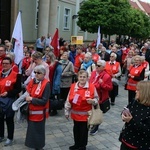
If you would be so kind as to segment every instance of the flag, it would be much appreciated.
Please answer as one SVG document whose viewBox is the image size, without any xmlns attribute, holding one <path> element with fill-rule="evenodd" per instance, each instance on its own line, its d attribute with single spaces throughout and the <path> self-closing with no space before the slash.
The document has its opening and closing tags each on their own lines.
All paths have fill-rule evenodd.
<svg viewBox="0 0 150 150">
<path fill-rule="evenodd" d="M 98 48 L 99 43 L 100 45 L 101 40 L 100 27 L 99 25 L 98 29 L 98 33 L 97 42 L 96 48 Z"/>
<path fill-rule="evenodd" d="M 54 48 L 54 53 L 56 57 L 59 57 L 59 39 L 58 32 L 58 28 L 56 28 L 56 31 L 53 37 L 50 45 Z"/>
<path fill-rule="evenodd" d="M 19 12 L 17 17 L 13 32 L 12 35 L 12 39 L 13 37 L 15 41 L 14 43 L 14 47 L 15 61 L 16 64 L 19 64 L 23 57 L 23 40 L 22 27 L 21 16 L 21 12 Z"/>
</svg>

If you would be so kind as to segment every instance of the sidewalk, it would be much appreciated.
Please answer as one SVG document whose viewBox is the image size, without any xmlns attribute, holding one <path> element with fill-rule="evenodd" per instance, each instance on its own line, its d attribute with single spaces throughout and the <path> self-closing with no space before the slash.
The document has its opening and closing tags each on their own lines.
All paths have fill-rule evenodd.
<svg viewBox="0 0 150 150">
<path fill-rule="evenodd" d="M 119 95 L 116 98 L 116 102 L 115 106 L 111 106 L 111 109 L 105 114 L 104 115 L 104 121 L 99 127 L 99 132 L 94 136 L 89 135 L 88 142 L 87 150 L 119 150 L 120 144 L 118 140 L 119 133 L 123 125 L 120 114 L 123 108 L 127 103 L 127 91 L 125 91 L 122 85 L 122 83 L 120 83 L 119 91 Z M 72 121 L 70 118 L 69 121 L 65 119 L 63 110 L 60 110 L 57 116 L 49 117 L 46 123 L 46 144 L 44 148 L 44 150 L 68 150 L 70 146 L 74 144 L 72 132 L 73 126 Z M 8 147 L 3 146 L 3 143 L 0 143 L 0 150 L 29 150 L 24 144 L 26 133 L 26 129 L 27 123 L 25 122 L 20 124 L 16 122 L 15 121 L 15 125 L 14 144 L 11 146 L 6 146 Z"/>
</svg>

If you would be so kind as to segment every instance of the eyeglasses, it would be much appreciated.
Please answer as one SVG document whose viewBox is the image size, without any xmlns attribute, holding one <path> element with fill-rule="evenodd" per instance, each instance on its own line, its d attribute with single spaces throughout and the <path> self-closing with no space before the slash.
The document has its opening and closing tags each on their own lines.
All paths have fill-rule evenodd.
<svg viewBox="0 0 150 150">
<path fill-rule="evenodd" d="M 11 63 L 9 63 L 2 63 L 2 65 L 7 65 Z"/>
<path fill-rule="evenodd" d="M 101 67 L 103 65 L 96 65 L 97 67 Z"/>
<path fill-rule="evenodd" d="M 39 72 L 34 71 L 35 74 L 41 74 L 43 73 Z"/>
<path fill-rule="evenodd" d="M 113 57 L 115 56 L 111 56 L 109 57 Z"/>
</svg>

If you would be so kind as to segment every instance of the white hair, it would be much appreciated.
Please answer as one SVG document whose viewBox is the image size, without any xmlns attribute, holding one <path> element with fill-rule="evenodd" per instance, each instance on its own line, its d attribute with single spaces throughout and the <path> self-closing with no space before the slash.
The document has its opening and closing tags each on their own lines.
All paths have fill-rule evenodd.
<svg viewBox="0 0 150 150">
<path fill-rule="evenodd" d="M 106 64 L 106 61 L 104 60 L 99 60 L 98 59 L 97 64 L 100 63 L 104 68 Z"/>
</svg>

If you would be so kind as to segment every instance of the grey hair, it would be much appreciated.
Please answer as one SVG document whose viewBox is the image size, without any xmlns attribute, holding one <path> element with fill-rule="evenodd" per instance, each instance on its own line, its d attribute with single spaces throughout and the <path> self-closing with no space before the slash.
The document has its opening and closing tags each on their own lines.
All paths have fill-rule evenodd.
<svg viewBox="0 0 150 150">
<path fill-rule="evenodd" d="M 92 58 L 92 54 L 89 52 L 88 52 L 84 55 L 90 58 Z"/>
<path fill-rule="evenodd" d="M 112 54 L 115 58 L 116 60 L 117 56 L 117 53 L 116 55 L 113 51 L 110 55 L 111 56 Z"/>
<path fill-rule="evenodd" d="M 46 74 L 46 70 L 44 66 L 43 65 L 39 65 L 35 67 L 34 70 L 34 71 L 38 71 L 45 75 Z"/>
<path fill-rule="evenodd" d="M 11 58 L 11 59 L 13 62 L 15 58 L 15 54 L 12 52 L 8 52 L 6 55 L 6 56 Z"/>
<path fill-rule="evenodd" d="M 99 60 L 98 59 L 97 64 L 100 63 L 104 68 L 106 64 L 106 61 L 104 60 Z"/>
</svg>

